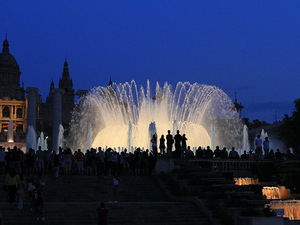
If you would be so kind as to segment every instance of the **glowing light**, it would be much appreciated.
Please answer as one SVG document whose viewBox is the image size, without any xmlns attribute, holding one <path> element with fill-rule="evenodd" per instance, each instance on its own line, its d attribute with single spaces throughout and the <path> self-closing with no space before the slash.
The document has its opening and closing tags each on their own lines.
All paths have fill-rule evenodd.
<svg viewBox="0 0 300 225">
<path fill-rule="evenodd" d="M 300 218 L 300 201 L 298 200 L 281 200 L 277 201 L 271 201 L 270 204 L 270 208 L 273 209 L 284 209 L 284 213 L 283 217 L 289 218 L 291 220 L 299 220 Z"/>
<path fill-rule="evenodd" d="M 253 178 L 247 177 L 241 178 L 242 177 L 238 178 L 234 178 L 235 184 L 236 185 L 242 186 L 243 185 L 258 185 L 259 183 L 258 178 Z"/>
<path fill-rule="evenodd" d="M 130 83 L 118 84 L 114 84 L 108 87 L 95 87 L 85 98 L 81 99 L 78 107 L 73 113 L 70 131 L 71 129 L 70 139 L 68 144 L 71 148 L 76 149 L 80 148 L 84 150 L 89 148 L 90 138 L 90 129 L 92 129 L 92 148 L 102 147 L 103 148 L 110 147 L 118 149 L 123 148 L 127 148 L 130 152 L 133 147 L 150 148 L 150 134 L 154 129 L 160 139 L 160 135 L 166 135 L 169 129 L 173 135 L 179 130 L 181 134 L 185 134 L 188 139 L 187 144 L 193 148 L 200 146 L 207 146 L 211 145 L 211 139 L 210 128 L 212 124 L 215 126 L 214 141 L 221 146 L 232 146 L 241 147 L 242 143 L 242 132 L 243 126 L 237 112 L 232 107 L 233 104 L 230 98 L 220 89 L 214 86 L 185 82 L 178 82 L 173 92 L 171 85 L 166 83 L 162 86 L 157 82 L 153 94 L 150 85 L 148 81 L 146 88 L 142 87 L 138 88 L 134 80 Z M 150 129 L 150 125 L 155 127 Z"/>
<path fill-rule="evenodd" d="M 267 199 L 286 199 L 291 198 L 290 191 L 291 190 L 287 189 L 283 186 L 275 187 L 271 187 L 265 186 L 264 188 L 263 186 L 262 193 L 265 197 L 266 196 Z"/>
</svg>

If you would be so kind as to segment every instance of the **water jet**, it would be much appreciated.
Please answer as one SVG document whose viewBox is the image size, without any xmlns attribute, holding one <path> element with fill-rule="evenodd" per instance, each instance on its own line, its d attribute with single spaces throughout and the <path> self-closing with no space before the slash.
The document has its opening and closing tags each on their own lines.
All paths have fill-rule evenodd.
<svg viewBox="0 0 300 225">
<path fill-rule="evenodd" d="M 100 147 L 104 148 L 109 147 L 118 149 L 123 148 L 127 148 L 130 152 L 133 147 L 138 147 L 146 149 L 150 147 L 149 125 L 154 124 L 157 135 L 167 134 L 167 130 L 171 130 L 173 136 L 177 129 L 188 138 L 187 144 L 193 148 L 200 146 L 211 146 L 213 137 L 213 143 L 222 146 L 235 146 L 238 148 L 242 148 L 242 135 L 243 125 L 237 111 L 233 108 L 233 104 L 230 98 L 220 89 L 214 86 L 195 83 L 183 82 L 177 83 L 173 91 L 171 85 L 166 82 L 162 85 L 156 83 L 154 92 L 151 88 L 149 80 L 146 87 L 138 87 L 135 81 L 131 81 L 123 84 L 113 84 L 107 87 L 95 87 L 84 98 L 80 99 L 79 104 L 74 111 L 72 115 L 68 145 L 73 149 L 88 149 L 90 141 L 87 134 L 89 133 L 89 124 L 91 124 L 92 130 L 92 148 Z M 215 128 L 211 131 L 211 127 Z"/>
</svg>

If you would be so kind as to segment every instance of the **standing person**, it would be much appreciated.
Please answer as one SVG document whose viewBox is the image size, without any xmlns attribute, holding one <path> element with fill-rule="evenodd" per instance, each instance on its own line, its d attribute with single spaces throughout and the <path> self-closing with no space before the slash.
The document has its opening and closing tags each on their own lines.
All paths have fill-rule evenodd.
<svg viewBox="0 0 300 225">
<path fill-rule="evenodd" d="M 26 174 L 31 175 L 34 173 L 36 158 L 35 152 L 31 147 L 28 152 L 25 155 L 25 160 L 26 170 Z"/>
<path fill-rule="evenodd" d="M 201 147 L 200 145 L 196 151 L 196 158 L 200 159 L 198 158 L 204 158 L 204 152 L 202 148 Z"/>
<path fill-rule="evenodd" d="M 159 144 L 160 154 L 165 154 L 165 148 L 166 148 L 165 144 L 165 140 L 164 135 L 161 135 L 161 137 L 159 141 L 160 141 Z"/>
<path fill-rule="evenodd" d="M 104 152 L 101 147 L 98 148 L 97 159 L 97 165 L 98 175 L 103 175 L 104 171 L 104 161 L 105 155 L 104 157 Z"/>
<path fill-rule="evenodd" d="M 111 175 L 112 159 L 112 150 L 113 149 L 109 148 L 105 151 L 105 173 L 107 176 Z"/>
<path fill-rule="evenodd" d="M 269 158 L 269 154 L 270 144 L 268 137 L 265 137 L 265 140 L 263 142 L 264 156 L 266 159 Z"/>
<path fill-rule="evenodd" d="M 187 148 L 187 143 L 185 142 L 189 139 L 187 139 L 185 134 L 183 134 L 182 137 L 182 150 L 184 154 Z"/>
<path fill-rule="evenodd" d="M 108 209 L 106 208 L 104 203 L 102 202 L 100 206 L 96 209 L 98 216 L 98 225 L 107 225 L 107 221 Z"/>
<path fill-rule="evenodd" d="M 10 169 L 10 170 L 7 175 L 5 183 L 6 187 L 7 185 L 8 193 L 8 199 L 10 203 L 12 203 L 16 200 L 17 186 L 20 180 L 20 178 L 18 174 L 16 173 L 15 169 Z"/>
<path fill-rule="evenodd" d="M 167 154 L 170 158 L 172 154 L 172 149 L 174 141 L 173 137 L 170 132 L 170 130 L 166 131 L 169 133 L 166 135 L 167 145 Z"/>
<path fill-rule="evenodd" d="M 54 153 L 52 157 L 53 159 L 52 158 L 53 162 L 53 179 L 57 180 L 59 175 L 60 163 L 60 155 L 55 153 Z"/>
<path fill-rule="evenodd" d="M 204 154 L 206 159 L 212 159 L 213 157 L 213 152 L 211 148 L 209 147 L 211 146 L 207 146 L 206 150 L 204 151 L 205 153 Z"/>
<path fill-rule="evenodd" d="M 240 158 L 238 153 L 235 149 L 235 147 L 232 147 L 231 151 L 229 153 L 229 159 L 239 159 Z"/>
<path fill-rule="evenodd" d="M 45 153 L 41 148 L 41 146 L 38 146 L 38 151 L 36 152 L 37 162 L 37 169 L 38 171 L 36 172 L 40 173 L 44 173 L 45 165 Z"/>
<path fill-rule="evenodd" d="M 40 183 L 36 183 L 35 186 L 36 187 L 33 191 L 33 205 L 35 213 L 36 219 L 38 222 L 41 218 L 42 221 L 45 221 L 44 212 L 44 199 L 42 193 L 42 185 Z"/>
<path fill-rule="evenodd" d="M 154 133 L 151 140 L 152 146 L 152 150 L 155 157 L 157 157 L 157 135 L 158 134 Z"/>
<path fill-rule="evenodd" d="M 175 147 L 175 153 L 177 158 L 180 158 L 181 154 L 182 137 L 182 135 L 181 135 L 179 130 L 177 130 L 177 132 L 175 136 L 174 135 Z"/>
<path fill-rule="evenodd" d="M 25 194 L 25 191 L 26 185 L 22 175 L 20 176 L 20 180 L 17 186 L 17 193 L 18 207 L 16 208 L 20 209 L 23 209 L 23 202 Z"/>
<path fill-rule="evenodd" d="M 6 161 L 5 160 L 6 154 L 3 147 L 1 145 L 0 147 L 0 174 L 3 174 L 4 173 L 4 169 Z"/>
<path fill-rule="evenodd" d="M 62 157 L 63 156 L 64 157 L 65 167 L 65 173 L 66 175 L 70 175 L 71 173 L 72 164 L 73 156 L 72 152 L 70 148 L 67 148 L 63 153 Z"/>
<path fill-rule="evenodd" d="M 219 147 L 220 146 L 216 146 L 216 149 L 214 151 L 214 157 L 217 158 L 221 158 L 222 152 Z"/>
<path fill-rule="evenodd" d="M 28 182 L 27 189 L 30 200 L 30 211 L 33 211 L 34 205 L 34 200 L 33 195 L 34 191 L 36 188 L 34 183 L 34 179 L 32 178 L 28 180 Z"/>
<path fill-rule="evenodd" d="M 118 192 L 119 186 L 120 181 L 117 175 L 115 175 L 113 179 L 113 191 L 114 199 L 115 199 L 114 203 L 115 203 L 119 202 L 117 200 L 118 196 Z"/>
<path fill-rule="evenodd" d="M 85 174 L 84 173 L 84 155 L 81 150 L 82 149 L 78 149 L 77 154 L 76 152 L 75 158 L 77 162 L 77 170 L 79 175 Z"/>
<path fill-rule="evenodd" d="M 259 137 L 261 137 L 260 134 L 258 134 L 256 139 L 255 140 L 256 153 L 258 154 L 258 158 L 260 159 L 262 154 L 262 139 Z"/>
</svg>

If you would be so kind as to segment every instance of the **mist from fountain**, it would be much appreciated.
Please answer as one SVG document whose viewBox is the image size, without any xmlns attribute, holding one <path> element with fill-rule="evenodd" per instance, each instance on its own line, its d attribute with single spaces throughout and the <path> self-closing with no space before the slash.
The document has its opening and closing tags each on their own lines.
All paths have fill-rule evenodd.
<svg viewBox="0 0 300 225">
<path fill-rule="evenodd" d="M 249 137 L 248 133 L 248 129 L 247 125 L 244 125 L 243 128 L 243 137 L 242 148 L 243 152 L 245 149 L 248 153 L 250 150 Z"/>
<path fill-rule="evenodd" d="M 36 152 L 37 148 L 36 150 L 37 142 L 36 133 L 33 127 L 29 125 L 28 128 L 27 134 L 26 137 L 26 151 L 28 152 L 30 148 L 34 149 Z"/>
<path fill-rule="evenodd" d="M 58 142 L 58 147 L 64 148 L 65 146 L 64 130 L 64 128 L 62 124 L 60 124 L 59 127 Z"/>
<path fill-rule="evenodd" d="M 87 140 L 88 144 L 88 148 L 87 149 L 91 150 L 92 146 L 92 140 L 93 142 L 92 137 L 92 130 L 91 123 L 88 124 Z"/>
<path fill-rule="evenodd" d="M 13 131 L 14 133 L 13 128 L 13 122 L 14 121 L 10 120 L 8 125 L 8 129 L 7 142 L 11 142 L 10 143 L 14 142 L 14 136 Z"/>
<path fill-rule="evenodd" d="M 210 132 L 211 142 L 210 146 L 212 150 L 214 150 L 216 146 L 216 133 L 214 124 L 211 124 Z"/>
<path fill-rule="evenodd" d="M 93 141 L 92 148 L 100 147 L 105 148 L 108 146 L 116 149 L 123 148 L 128 148 L 130 152 L 132 147 L 149 148 L 150 142 L 149 127 L 151 123 L 155 123 L 156 132 L 158 136 L 167 134 L 167 130 L 171 130 L 175 134 L 178 129 L 181 134 L 185 134 L 188 139 L 187 143 L 191 148 L 201 146 L 211 146 L 210 126 L 215 126 L 214 142 L 219 144 L 217 145 L 242 147 L 242 122 L 233 106 L 231 99 L 220 89 L 214 86 L 185 82 L 178 82 L 173 92 L 172 86 L 166 82 L 163 86 L 156 82 L 155 91 L 151 90 L 150 82 L 148 81 L 145 89 L 142 85 L 139 89 L 134 81 L 121 84 L 114 84 L 107 87 L 96 87 L 92 89 L 88 95 L 80 99 L 79 104 L 73 113 L 71 123 L 68 144 L 73 150 L 79 148 L 84 150 L 88 148 L 88 128 L 87 124 L 91 124 Z"/>
<path fill-rule="evenodd" d="M 265 129 L 262 129 L 261 132 L 261 139 L 264 141 L 267 136 L 268 138 L 268 133 L 263 130 Z"/>
<path fill-rule="evenodd" d="M 38 136 L 37 145 L 36 149 L 38 149 L 39 146 L 41 146 L 41 150 L 48 150 L 48 147 L 47 140 L 44 136 L 44 134 L 45 133 L 41 132 L 39 138 Z"/>
</svg>

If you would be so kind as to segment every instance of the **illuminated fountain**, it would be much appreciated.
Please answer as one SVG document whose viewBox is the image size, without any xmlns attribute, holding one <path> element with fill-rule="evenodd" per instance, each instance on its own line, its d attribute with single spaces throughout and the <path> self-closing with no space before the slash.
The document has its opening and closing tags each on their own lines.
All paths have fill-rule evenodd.
<svg viewBox="0 0 300 225">
<path fill-rule="evenodd" d="M 285 188 L 284 186 L 272 187 L 265 186 L 267 187 L 263 187 L 262 192 L 263 195 L 266 196 L 267 199 L 290 199 L 291 197 L 290 190 Z"/>
<path fill-rule="evenodd" d="M 235 184 L 236 185 L 242 186 L 243 185 L 258 185 L 260 184 L 258 178 L 254 178 L 246 177 L 243 178 L 241 177 L 237 178 L 234 178 Z"/>
<path fill-rule="evenodd" d="M 270 204 L 270 208 L 274 210 L 274 211 L 283 209 L 284 211 L 284 215 L 282 216 L 288 218 L 291 220 L 300 220 L 300 200 L 280 200 L 276 201 L 271 201 Z"/>
<path fill-rule="evenodd" d="M 44 150 L 48 150 L 47 138 L 44 137 L 44 133 L 42 132 L 41 132 L 37 142 L 37 146 L 36 148 L 37 150 L 40 145 L 41 147 L 41 148 L 44 152 Z"/>
<path fill-rule="evenodd" d="M 142 87 L 138 88 L 134 80 L 123 84 L 113 84 L 107 87 L 97 87 L 91 90 L 89 94 L 80 100 L 79 106 L 74 110 L 70 130 L 68 144 L 72 149 L 76 149 L 80 148 L 84 150 L 89 148 L 89 131 L 92 127 L 92 148 L 100 147 L 104 148 L 111 147 L 117 149 L 127 148 L 131 152 L 136 146 L 145 149 L 150 147 L 150 132 L 154 123 L 157 136 L 166 135 L 169 129 L 174 136 L 177 129 L 188 138 L 187 144 L 193 149 L 199 146 L 210 146 L 212 143 L 211 127 L 214 127 L 213 142 L 220 146 L 235 146 L 238 148 L 242 148 L 242 132 L 243 126 L 230 98 L 220 89 L 214 86 L 204 85 L 196 83 L 192 84 L 188 82 L 178 82 L 173 92 L 171 85 L 166 83 L 162 86 L 156 82 L 155 91 L 151 90 L 150 82 L 148 80 L 146 88 Z"/>
<path fill-rule="evenodd" d="M 20 141 L 15 142 L 17 141 L 14 138 L 14 127 L 18 127 L 17 126 L 11 119 L 6 126 L 6 124 L 4 124 L 2 125 L 3 131 L 7 133 L 6 140 L 7 141 L 1 142 L 0 141 L 0 146 L 1 146 L 6 149 L 10 148 L 11 149 L 15 147 L 18 147 L 16 148 L 20 149 L 25 152 L 26 150 L 26 146 L 24 142 Z"/>
<path fill-rule="evenodd" d="M 8 127 L 7 142 L 12 143 L 14 142 L 14 136 L 13 131 L 14 133 L 13 128 L 13 122 L 14 121 L 10 120 L 8 126 Z"/>
<path fill-rule="evenodd" d="M 65 132 L 64 128 L 62 124 L 59 125 L 58 141 L 58 147 L 64 148 L 65 147 L 65 143 L 64 132 Z"/>
<path fill-rule="evenodd" d="M 37 146 L 36 133 L 33 127 L 32 126 L 28 126 L 28 129 L 26 139 L 26 147 L 27 151 L 31 148 L 35 150 L 35 151 L 37 150 L 36 147 Z"/>
<path fill-rule="evenodd" d="M 243 128 L 243 140 L 242 148 L 243 152 L 245 149 L 247 153 L 248 152 L 250 151 L 249 137 L 248 133 L 248 129 L 247 125 L 244 125 Z"/>
</svg>

